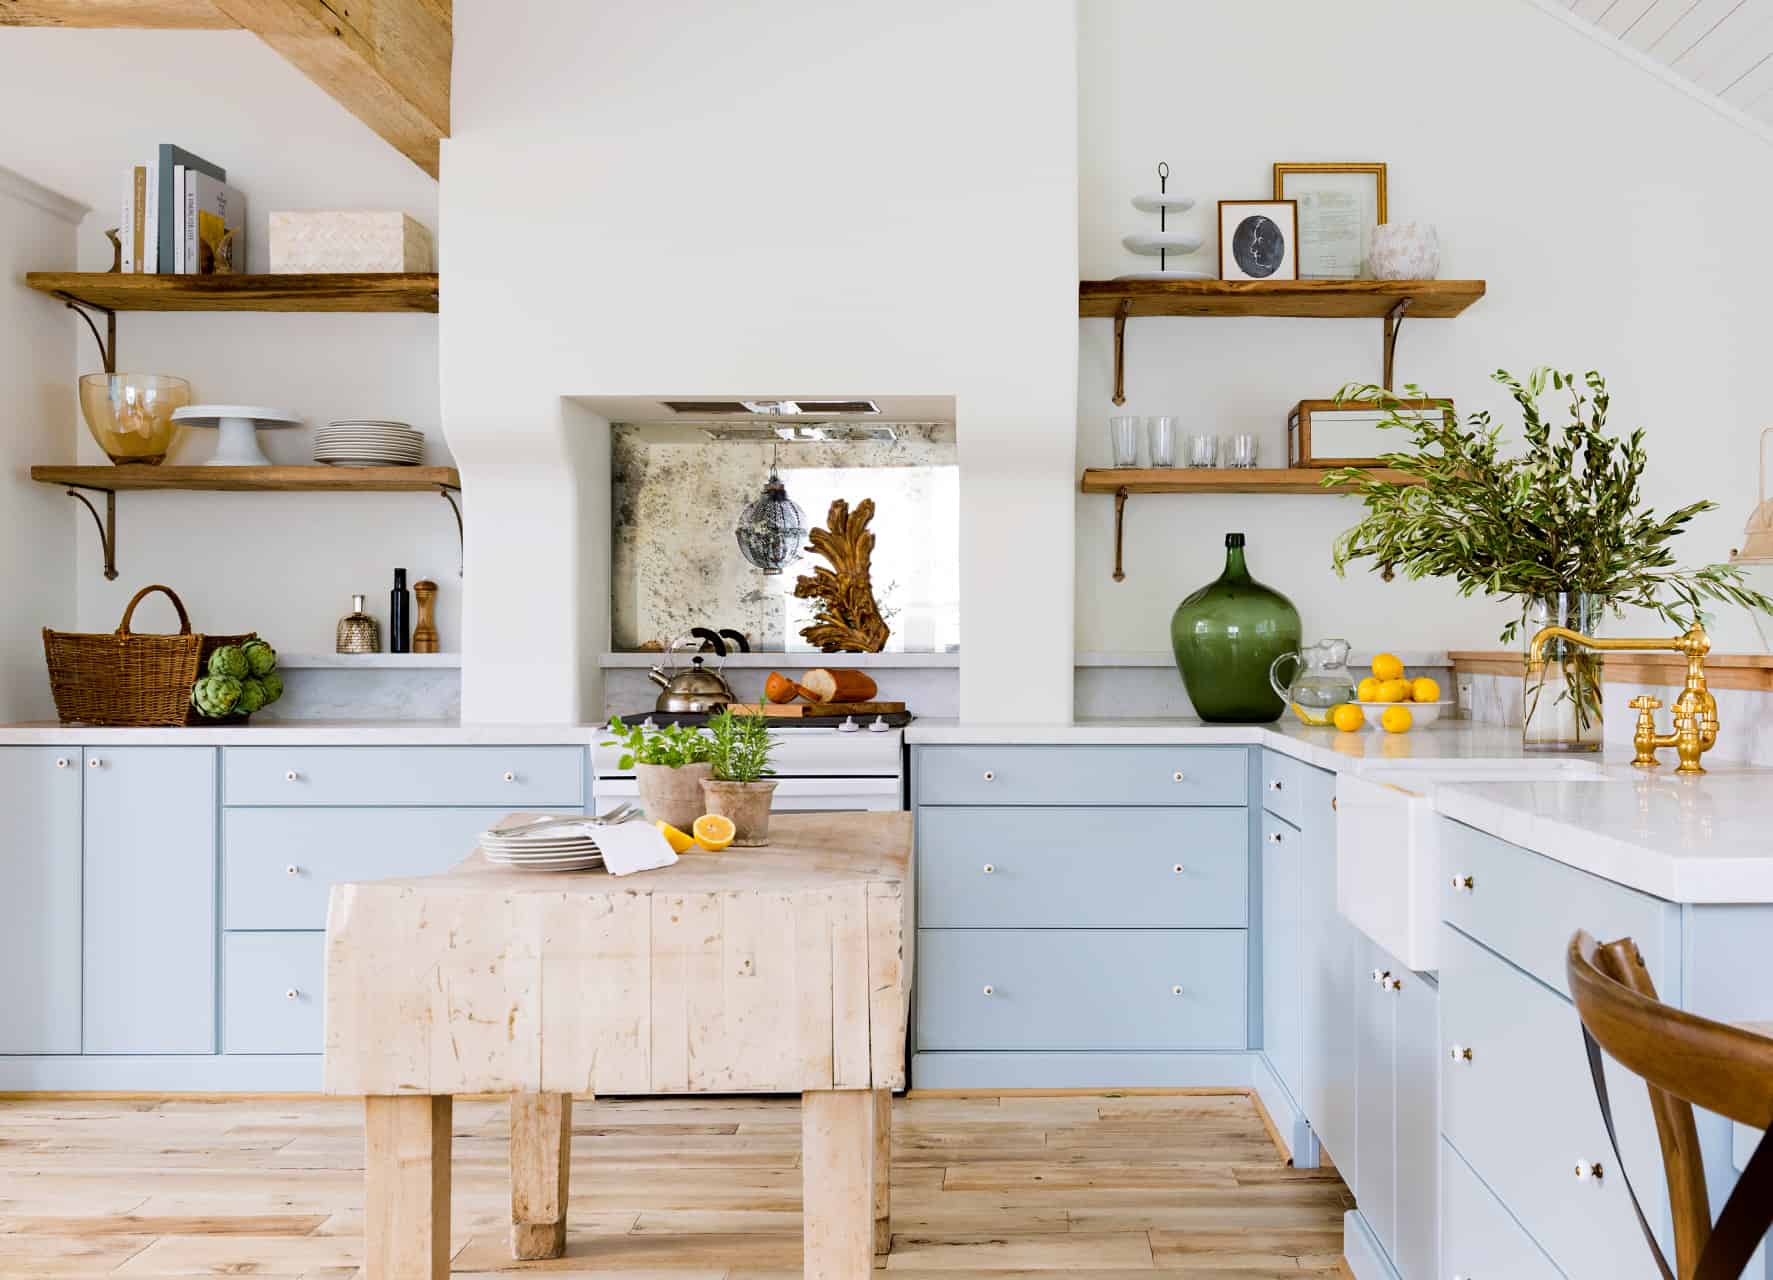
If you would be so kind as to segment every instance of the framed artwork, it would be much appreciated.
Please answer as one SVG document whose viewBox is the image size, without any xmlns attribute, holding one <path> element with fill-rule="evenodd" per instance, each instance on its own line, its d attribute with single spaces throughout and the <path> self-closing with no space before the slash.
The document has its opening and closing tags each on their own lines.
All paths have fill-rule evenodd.
<svg viewBox="0 0 1773 1280">
<path fill-rule="evenodd" d="M 1250 201 L 1220 200 L 1219 206 L 1220 277 L 1229 281 L 1275 280 L 1289 281 L 1298 279 L 1297 235 L 1297 208 L 1292 200 Z"/>
<path fill-rule="evenodd" d="M 1293 200 L 1297 206 L 1299 279 L 1353 279 L 1368 275 L 1373 231 L 1387 220 L 1386 164 L 1350 162 L 1346 163 L 1276 163 L 1273 167 L 1274 198 Z"/>
</svg>

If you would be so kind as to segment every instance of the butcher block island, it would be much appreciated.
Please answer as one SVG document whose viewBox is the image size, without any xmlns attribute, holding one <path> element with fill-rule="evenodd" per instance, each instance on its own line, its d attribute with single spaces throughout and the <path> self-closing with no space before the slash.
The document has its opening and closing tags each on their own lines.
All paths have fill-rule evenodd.
<svg viewBox="0 0 1773 1280">
<path fill-rule="evenodd" d="M 912 816 L 903 813 L 778 814 L 767 848 L 684 855 L 672 866 L 618 879 L 602 872 L 544 873 L 495 867 L 477 852 L 445 875 L 336 885 L 327 921 L 325 1091 L 365 1098 L 367 1143 L 365 1270 L 370 1280 L 440 1280 L 448 1274 L 452 1096 L 511 1094 L 512 1249 L 518 1259 L 559 1257 L 565 1246 L 572 1096 L 713 1093 L 802 1094 L 806 1277 L 864 1277 L 887 1246 L 891 1090 L 903 1087 L 910 982 Z"/>
</svg>

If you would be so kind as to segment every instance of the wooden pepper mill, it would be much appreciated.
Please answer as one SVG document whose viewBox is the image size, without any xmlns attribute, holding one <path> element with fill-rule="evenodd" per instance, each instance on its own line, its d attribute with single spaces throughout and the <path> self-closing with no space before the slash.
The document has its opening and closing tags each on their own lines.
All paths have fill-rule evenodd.
<svg viewBox="0 0 1773 1280">
<path fill-rule="evenodd" d="M 434 610 L 438 586 L 432 580 L 422 580 L 415 583 L 413 587 L 417 610 L 417 619 L 412 636 L 412 653 L 437 653 L 439 649 L 439 637 L 434 618 Z"/>
</svg>

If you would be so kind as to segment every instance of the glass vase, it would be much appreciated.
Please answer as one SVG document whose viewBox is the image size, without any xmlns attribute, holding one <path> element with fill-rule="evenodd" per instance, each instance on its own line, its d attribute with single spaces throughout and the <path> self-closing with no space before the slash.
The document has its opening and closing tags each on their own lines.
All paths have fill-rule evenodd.
<svg viewBox="0 0 1773 1280">
<path fill-rule="evenodd" d="M 1171 626 L 1172 648 L 1190 700 L 1202 721 L 1221 723 L 1269 723 L 1279 718 L 1286 703 L 1270 682 L 1270 671 L 1280 658 L 1300 649 L 1301 623 L 1297 610 L 1284 595 L 1252 579 L 1246 564 L 1244 534 L 1227 534 L 1225 568 L 1219 578 L 1191 594 L 1175 609 Z"/>
<path fill-rule="evenodd" d="M 1602 654 L 1561 638 L 1549 638 L 1542 652 L 1543 661 L 1537 668 L 1530 659 L 1533 637 L 1546 627 L 1558 626 L 1592 637 L 1597 633 L 1605 603 L 1598 597 L 1584 593 L 1562 593 L 1530 601 L 1524 611 L 1522 628 L 1523 660 L 1522 743 L 1524 751 L 1563 752 L 1598 752 L 1602 745 Z"/>
</svg>

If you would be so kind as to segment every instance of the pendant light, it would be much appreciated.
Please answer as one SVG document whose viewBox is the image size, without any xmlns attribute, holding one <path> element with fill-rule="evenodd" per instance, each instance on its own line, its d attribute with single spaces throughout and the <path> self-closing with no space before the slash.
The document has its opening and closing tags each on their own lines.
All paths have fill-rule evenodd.
<svg viewBox="0 0 1773 1280">
<path fill-rule="evenodd" d="M 746 560 L 767 575 L 779 574 L 799 558 L 808 530 L 805 514 L 789 497 L 779 477 L 775 456 L 773 452 L 770 474 L 760 496 L 746 507 L 741 514 L 735 532 L 739 549 Z"/>
</svg>

